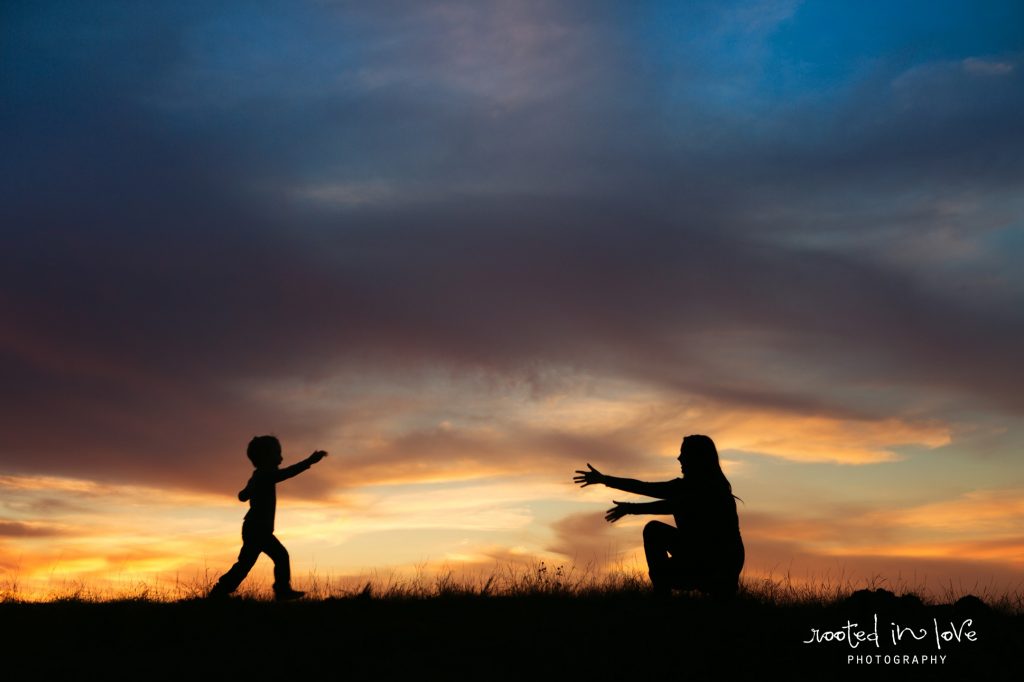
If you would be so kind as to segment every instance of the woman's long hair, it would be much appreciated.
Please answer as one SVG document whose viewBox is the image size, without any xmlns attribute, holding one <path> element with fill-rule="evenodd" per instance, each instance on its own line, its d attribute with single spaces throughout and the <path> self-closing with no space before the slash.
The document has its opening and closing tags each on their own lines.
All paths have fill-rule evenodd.
<svg viewBox="0 0 1024 682">
<path fill-rule="evenodd" d="M 695 481 L 704 486 L 724 488 L 731 496 L 732 488 L 721 467 L 717 449 L 712 439 L 705 435 L 689 435 L 683 439 L 681 450 L 684 460 L 686 479 Z"/>
</svg>

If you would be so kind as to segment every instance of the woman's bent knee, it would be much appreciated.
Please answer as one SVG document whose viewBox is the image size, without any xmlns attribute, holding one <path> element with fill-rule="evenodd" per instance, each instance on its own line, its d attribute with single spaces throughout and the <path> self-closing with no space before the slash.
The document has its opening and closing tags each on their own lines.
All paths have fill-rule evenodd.
<svg viewBox="0 0 1024 682">
<path fill-rule="evenodd" d="M 657 536 L 664 536 L 668 533 L 676 532 L 674 531 L 678 530 L 674 527 L 659 521 L 650 521 L 644 526 L 643 533 L 643 537 L 646 539 Z"/>
</svg>

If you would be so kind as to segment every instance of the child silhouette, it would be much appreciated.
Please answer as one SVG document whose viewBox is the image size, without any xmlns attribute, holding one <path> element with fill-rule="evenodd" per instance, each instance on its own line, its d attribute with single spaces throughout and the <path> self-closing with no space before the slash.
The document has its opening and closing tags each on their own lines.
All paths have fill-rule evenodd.
<svg viewBox="0 0 1024 682">
<path fill-rule="evenodd" d="M 287 550 L 273 534 L 276 505 L 276 484 L 297 475 L 328 455 L 326 451 L 316 451 L 303 461 L 282 469 L 278 468 L 282 461 L 281 446 L 277 438 L 269 435 L 253 437 L 248 446 L 247 455 L 255 469 L 246 486 L 238 495 L 240 501 L 249 501 L 250 509 L 245 517 L 242 528 L 243 544 L 236 563 L 219 580 L 207 597 L 214 598 L 225 597 L 236 590 L 255 564 L 260 553 L 266 553 L 274 562 L 274 582 L 273 587 L 276 600 L 290 600 L 302 597 L 304 592 L 293 590 L 290 583 L 290 562 Z"/>
</svg>

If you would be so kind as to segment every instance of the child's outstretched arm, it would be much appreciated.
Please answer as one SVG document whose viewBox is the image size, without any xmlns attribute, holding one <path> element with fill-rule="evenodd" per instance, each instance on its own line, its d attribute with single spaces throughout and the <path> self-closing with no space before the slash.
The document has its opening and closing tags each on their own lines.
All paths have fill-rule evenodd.
<svg viewBox="0 0 1024 682">
<path fill-rule="evenodd" d="M 325 451 L 318 450 L 313 453 L 307 458 L 293 465 L 280 469 L 275 472 L 275 481 L 279 482 L 295 476 L 309 469 L 313 464 L 319 462 L 329 454 Z"/>
</svg>

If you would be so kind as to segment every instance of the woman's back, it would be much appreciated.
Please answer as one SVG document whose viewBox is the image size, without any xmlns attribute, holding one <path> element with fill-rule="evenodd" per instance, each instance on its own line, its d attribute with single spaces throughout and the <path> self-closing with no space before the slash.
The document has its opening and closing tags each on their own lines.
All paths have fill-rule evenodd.
<svg viewBox="0 0 1024 682">
<path fill-rule="evenodd" d="M 684 478 L 678 479 L 678 494 L 672 498 L 674 519 L 684 541 L 693 553 L 704 558 L 701 562 L 720 568 L 733 568 L 738 561 L 737 552 L 742 552 L 742 542 L 735 499 L 726 487 L 715 485 L 702 485 Z M 736 568 L 737 574 L 742 565 L 742 559 Z"/>
</svg>

